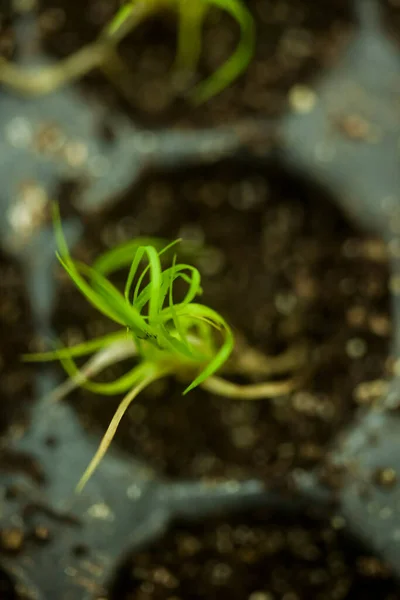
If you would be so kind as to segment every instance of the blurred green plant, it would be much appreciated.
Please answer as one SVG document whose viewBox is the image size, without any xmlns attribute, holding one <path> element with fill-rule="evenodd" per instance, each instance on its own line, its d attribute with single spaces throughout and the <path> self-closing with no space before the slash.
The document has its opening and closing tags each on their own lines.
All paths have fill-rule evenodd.
<svg viewBox="0 0 400 600">
<path fill-rule="evenodd" d="M 85 46 L 67 58 L 54 65 L 31 69 L 21 68 L 0 56 L 0 81 L 23 94 L 30 95 L 40 95 L 49 93 L 72 80 L 81 77 L 96 67 L 101 69 L 129 100 L 132 93 L 129 83 L 129 71 L 117 51 L 118 44 L 131 31 L 147 18 L 164 9 L 171 9 L 177 13 L 179 19 L 176 70 L 186 76 L 194 73 L 198 64 L 201 51 L 201 31 L 204 20 L 211 7 L 215 6 L 226 12 L 238 23 L 241 33 L 239 44 L 229 59 L 207 80 L 199 84 L 188 94 L 191 100 L 196 104 L 204 102 L 220 92 L 234 80 L 247 66 L 253 54 L 254 48 L 254 20 L 242 0 L 129 0 L 124 3 L 94 42 Z"/>
<path fill-rule="evenodd" d="M 134 17 L 138 4 L 146 5 L 149 15 L 163 8 L 172 9 L 178 13 L 179 22 L 178 33 L 178 47 L 175 67 L 178 72 L 192 73 L 196 70 L 199 60 L 202 46 L 201 37 L 201 31 L 204 20 L 211 7 L 215 6 L 228 13 L 236 21 L 240 28 L 241 36 L 237 49 L 229 59 L 206 81 L 196 86 L 190 95 L 192 100 L 198 103 L 204 102 L 224 89 L 246 68 L 252 56 L 254 49 L 254 23 L 251 14 L 241 0 L 130 0 L 122 6 L 106 29 L 107 34 L 112 36 L 118 33 Z"/>
<path fill-rule="evenodd" d="M 56 206 L 54 216 L 59 261 L 83 296 L 100 312 L 121 327 L 120 331 L 71 347 L 58 349 L 54 351 L 24 355 L 26 361 L 60 360 L 70 378 L 53 393 L 53 400 L 62 398 L 79 385 L 96 393 L 107 395 L 125 394 L 115 413 L 96 453 L 78 484 L 78 490 L 82 489 L 102 459 L 112 440 L 123 416 L 131 403 L 142 390 L 156 380 L 171 375 L 188 382 L 184 395 L 199 385 L 216 394 L 228 397 L 253 400 L 287 393 L 296 386 L 295 380 L 246 385 L 238 385 L 215 375 L 224 365 L 230 356 L 234 346 L 234 338 L 230 327 L 221 315 L 205 305 L 193 301 L 202 292 L 200 273 L 195 267 L 184 263 L 177 263 L 174 254 L 171 267 L 163 268 L 160 260 L 181 240 L 175 241 L 163 247 L 159 239 L 135 240 L 119 246 L 101 255 L 92 267 L 71 258 L 63 233 L 59 213 Z M 104 383 L 93 381 L 92 377 L 108 366 L 130 357 L 136 357 L 136 363 L 131 370 L 114 381 Z M 123 294 L 107 277 L 116 271 L 129 267 Z M 174 285 L 179 279 L 186 285 L 186 291 L 178 302 L 175 298 Z M 80 370 L 74 359 L 94 353 L 91 360 Z M 299 354 L 295 355 L 294 365 L 298 364 Z M 247 367 L 241 370 L 252 371 Z M 284 369 L 289 366 L 285 361 Z"/>
</svg>

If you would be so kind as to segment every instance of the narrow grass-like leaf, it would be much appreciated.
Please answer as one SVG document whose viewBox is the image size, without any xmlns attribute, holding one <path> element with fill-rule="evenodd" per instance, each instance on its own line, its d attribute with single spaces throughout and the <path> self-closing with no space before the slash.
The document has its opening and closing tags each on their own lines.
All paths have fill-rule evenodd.
<svg viewBox="0 0 400 600">
<path fill-rule="evenodd" d="M 84 473 L 78 484 L 76 489 L 78 493 L 82 490 L 100 463 L 108 449 L 120 422 L 132 402 L 142 390 L 153 382 L 167 375 L 168 371 L 150 363 L 144 363 L 140 365 L 140 372 L 138 371 L 138 382 L 123 399 L 119 405 L 115 413 L 95 455 Z"/>
<path fill-rule="evenodd" d="M 24 354 L 21 358 L 26 362 L 37 362 L 57 360 L 65 356 L 76 357 L 81 357 L 92 353 L 100 349 L 108 346 L 116 341 L 121 340 L 128 336 L 126 330 L 122 330 L 114 333 L 108 334 L 104 336 L 84 342 L 68 348 L 62 348 L 52 351 Z"/>
<path fill-rule="evenodd" d="M 119 323 L 133 330 L 134 333 L 139 335 L 143 332 L 150 332 L 146 322 L 137 310 L 126 302 L 125 298 L 113 284 L 94 269 L 85 265 L 79 265 L 80 269 L 85 272 L 92 281 L 96 288 L 95 294 L 97 299 L 101 299 L 101 307 L 105 306 L 107 310 L 115 315 L 114 321 L 118 319 Z M 100 312 L 106 312 L 100 308 Z M 82 293 L 87 297 L 86 293 Z"/>
<path fill-rule="evenodd" d="M 189 286 L 182 301 L 183 305 L 189 303 L 198 295 L 202 293 L 200 274 L 196 268 L 190 265 L 182 264 L 177 264 L 174 269 L 175 274 L 174 279 L 182 279 Z M 171 268 L 166 268 L 161 275 L 161 280 L 159 300 L 159 309 L 162 310 L 166 298 L 169 292 L 169 288 L 171 284 Z M 150 289 L 147 285 L 134 300 L 135 305 L 140 312 L 148 301 L 150 296 Z M 190 275 L 188 275 L 183 271 L 190 271 Z"/>
<path fill-rule="evenodd" d="M 125 393 L 135 385 L 141 376 L 141 365 L 139 364 L 129 371 L 117 379 L 111 382 L 95 382 L 85 377 L 82 377 L 81 387 L 85 388 L 92 392 L 104 395 L 109 395 L 113 396 L 121 393 Z M 71 356 L 63 355 L 60 361 L 67 374 L 72 378 L 76 377 L 78 375 L 83 376 L 82 373 Z"/>
<path fill-rule="evenodd" d="M 210 77 L 205 81 L 197 85 L 191 93 L 191 97 L 196 104 L 203 103 L 220 92 L 230 84 L 246 68 L 252 57 L 254 50 L 254 42 L 255 38 L 253 17 L 241 0 L 207 0 L 208 3 L 217 6 L 231 15 L 239 25 L 241 32 L 241 37 L 238 45 L 235 51 L 221 67 Z"/>
<path fill-rule="evenodd" d="M 158 253 L 154 247 L 150 246 L 146 246 L 138 249 L 132 263 L 128 276 L 125 288 L 125 299 L 129 304 L 129 295 L 135 274 L 144 255 L 146 254 L 148 259 L 150 270 L 149 297 L 149 311 L 148 309 L 149 324 L 152 325 L 156 320 L 159 309 L 159 292 L 161 284 L 161 265 Z"/>
<path fill-rule="evenodd" d="M 166 240 L 155 238 L 140 237 L 121 244 L 114 248 L 103 253 L 93 264 L 93 268 L 105 276 L 131 265 L 133 258 L 138 248 L 145 246 L 153 246 L 158 252 L 159 256 L 163 255 L 173 246 L 179 243 L 182 239 L 178 239 L 168 244 Z"/>
<path fill-rule="evenodd" d="M 201 40 L 203 23 L 208 10 L 208 2 L 203 0 L 200 1 L 192 0 L 190 1 L 179 1 L 179 17 L 178 36 L 177 53 L 175 61 L 175 68 L 179 71 L 194 71 L 198 64 L 201 52 L 202 43 Z"/>
<path fill-rule="evenodd" d="M 57 254 L 59 261 L 65 270 L 74 282 L 76 286 L 91 304 L 100 312 L 118 324 L 123 325 L 124 323 L 118 315 L 114 308 L 107 302 L 105 302 L 103 297 L 89 285 L 79 272 L 77 264 L 73 262 L 69 256 L 67 257 Z M 86 272 L 95 276 L 99 276 L 88 267 L 80 267 L 85 268 Z"/>
<path fill-rule="evenodd" d="M 204 305 L 196 304 L 189 304 L 187 308 L 188 315 L 195 319 L 207 319 L 211 320 L 216 328 L 221 328 L 223 337 L 223 341 L 221 346 L 207 365 L 188 387 L 184 390 L 183 394 L 187 393 L 191 390 L 199 385 L 203 381 L 218 370 L 226 361 L 229 357 L 233 349 L 234 344 L 234 340 L 232 332 L 229 326 L 223 318 L 215 311 Z"/>
<path fill-rule="evenodd" d="M 172 319 L 177 333 L 180 338 L 180 340 L 186 347 L 190 352 L 190 346 L 185 338 L 185 334 L 181 325 L 181 323 L 174 308 L 173 293 L 173 287 L 175 279 L 177 278 L 176 255 L 174 255 L 172 267 L 170 268 L 169 297 L 169 309 L 171 313 Z"/>
<path fill-rule="evenodd" d="M 107 35 L 113 36 L 125 23 L 131 15 L 134 8 L 134 1 L 130 0 L 130 2 L 122 5 L 106 28 L 105 33 Z"/>
</svg>

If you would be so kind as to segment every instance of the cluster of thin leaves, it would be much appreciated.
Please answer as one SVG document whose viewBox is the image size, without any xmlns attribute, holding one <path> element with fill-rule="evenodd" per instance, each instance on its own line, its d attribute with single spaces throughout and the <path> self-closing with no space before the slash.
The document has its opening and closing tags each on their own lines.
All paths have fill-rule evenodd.
<svg viewBox="0 0 400 600">
<path fill-rule="evenodd" d="M 59 261 L 82 294 L 96 309 L 121 327 L 120 331 L 71 347 L 49 352 L 26 355 L 26 359 L 31 361 L 60 360 L 71 379 L 96 393 L 111 395 L 126 393 L 117 410 L 96 455 L 83 476 L 78 487 L 83 487 L 104 455 L 127 408 L 140 391 L 152 382 L 167 375 L 183 374 L 191 380 L 184 394 L 201 384 L 224 364 L 233 349 L 233 335 L 226 321 L 215 311 L 205 305 L 194 302 L 196 296 L 201 293 L 201 280 L 199 271 L 191 265 L 176 262 L 176 255 L 170 267 L 163 269 L 161 259 L 179 240 L 157 249 L 161 245 L 158 240 L 145 244 L 139 239 L 119 246 L 101 255 L 92 267 L 71 258 L 63 233 L 57 208 L 55 214 L 55 228 L 57 239 Z M 107 351 L 107 365 L 129 356 L 138 356 L 138 362 L 129 372 L 112 382 L 103 383 L 92 381 L 81 372 L 75 362 L 74 358 Z M 129 268 L 123 294 L 107 277 L 123 267 Z M 186 291 L 179 302 L 174 301 L 174 283 L 181 279 L 186 285 Z M 148 264 L 143 267 L 143 260 Z"/>
<path fill-rule="evenodd" d="M 113 37 L 126 28 L 129 21 L 135 22 L 136 13 L 147 14 L 153 14 L 163 8 L 175 10 L 178 14 L 179 20 L 176 65 L 177 71 L 186 72 L 195 72 L 201 54 L 201 29 L 206 16 L 213 5 L 226 12 L 236 21 L 240 28 L 241 35 L 239 43 L 235 51 L 230 57 L 210 78 L 196 86 L 190 96 L 195 103 L 203 103 L 220 92 L 239 76 L 251 60 L 254 50 L 254 22 L 251 14 L 241 0 L 130 0 L 125 2 L 107 27 L 105 34 Z"/>
</svg>

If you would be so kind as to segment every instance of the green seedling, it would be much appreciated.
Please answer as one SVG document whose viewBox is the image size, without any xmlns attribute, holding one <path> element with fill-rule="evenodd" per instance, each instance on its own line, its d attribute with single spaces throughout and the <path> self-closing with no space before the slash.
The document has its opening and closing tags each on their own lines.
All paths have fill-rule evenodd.
<svg viewBox="0 0 400 600">
<path fill-rule="evenodd" d="M 257 399 L 288 393 L 296 384 L 294 380 L 240 386 L 215 375 L 225 364 L 234 348 L 234 338 L 230 327 L 222 316 L 214 310 L 194 300 L 202 293 L 200 272 L 190 264 L 178 263 L 174 254 L 171 266 L 163 268 L 162 261 L 180 241 L 178 240 L 162 247 L 159 240 L 133 241 L 119 246 L 100 256 L 92 266 L 73 260 L 69 252 L 62 228 L 58 209 L 55 209 L 55 229 L 57 240 L 59 261 L 83 296 L 102 314 L 113 321 L 120 328 L 116 332 L 78 345 L 49 352 L 26 355 L 25 360 L 33 361 L 60 360 L 70 378 L 54 391 L 53 399 L 61 399 L 79 385 L 95 393 L 106 395 L 125 394 L 115 413 L 96 453 L 78 484 L 78 490 L 82 489 L 102 459 L 114 436 L 120 421 L 132 402 L 142 390 L 160 378 L 171 376 L 187 382 L 183 395 L 200 386 L 214 393 L 232 398 Z M 127 358 L 134 359 L 134 365 L 126 374 L 111 382 L 95 382 L 92 377 L 107 367 Z M 129 269 L 123 293 L 110 281 L 109 275 L 123 268 Z M 186 290 L 177 302 L 174 288 L 178 280 L 182 281 Z M 80 370 L 74 359 L 91 354 L 92 358 Z M 293 362 L 293 356 L 286 359 Z"/>
<path fill-rule="evenodd" d="M 252 56 L 254 48 L 254 23 L 251 14 L 241 0 L 131 0 L 122 6 L 106 30 L 107 34 L 112 37 L 125 28 L 127 23 L 139 13 L 138 5 L 147 6 L 148 14 L 153 14 L 162 9 L 173 9 L 178 15 L 179 20 L 176 65 L 177 71 L 192 73 L 196 70 L 199 60 L 202 46 L 201 39 L 201 29 L 206 16 L 212 6 L 217 7 L 226 12 L 236 21 L 240 28 L 241 36 L 238 46 L 234 53 L 220 69 L 206 81 L 198 85 L 191 93 L 191 99 L 197 103 L 204 102 L 224 89 L 246 68 Z"/>
<path fill-rule="evenodd" d="M 49 93 L 72 80 L 81 77 L 95 68 L 100 68 L 129 100 L 133 96 L 129 81 L 129 71 L 116 50 L 119 42 L 131 31 L 146 19 L 164 9 L 176 12 L 179 19 L 176 70 L 186 75 L 195 73 L 201 51 L 201 32 L 205 17 L 213 6 L 226 12 L 239 24 L 241 35 L 239 43 L 232 55 L 210 78 L 196 86 L 189 94 L 190 99 L 196 104 L 204 102 L 220 92 L 239 76 L 251 59 L 254 49 L 254 22 L 251 14 L 241 0 L 130 0 L 123 4 L 109 24 L 107 24 L 96 40 L 55 65 L 30 70 L 19 68 L 0 56 L 0 81 L 23 94 L 38 95 Z"/>
</svg>

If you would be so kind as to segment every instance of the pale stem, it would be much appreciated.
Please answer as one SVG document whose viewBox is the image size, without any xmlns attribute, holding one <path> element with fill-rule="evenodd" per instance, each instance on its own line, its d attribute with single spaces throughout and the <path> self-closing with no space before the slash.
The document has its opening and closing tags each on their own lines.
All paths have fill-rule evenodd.
<svg viewBox="0 0 400 600">
<path fill-rule="evenodd" d="M 92 356 L 74 376 L 67 379 L 51 393 L 50 398 L 52 402 L 58 401 L 65 397 L 79 386 L 84 384 L 88 378 L 95 376 L 107 367 L 125 359 L 137 355 L 137 350 L 132 339 L 127 340 L 119 340 L 102 349 Z"/>
<path fill-rule="evenodd" d="M 181 2 L 180 7 L 178 34 L 178 42 L 177 53 L 175 61 L 175 68 L 178 72 L 183 71 L 190 72 L 194 71 L 197 66 L 201 52 L 201 31 L 204 19 L 209 7 L 204 3 L 197 3 L 192 0 L 192 2 Z"/>
<path fill-rule="evenodd" d="M 150 384 L 168 373 L 168 371 L 164 371 L 151 365 L 149 374 L 144 379 L 128 392 L 119 405 L 107 429 L 95 454 L 80 480 L 76 488 L 76 492 L 80 493 L 96 469 L 106 453 L 115 435 L 117 429 L 124 415 L 132 402 L 142 390 Z"/>
<path fill-rule="evenodd" d="M 228 372 L 252 376 L 262 376 L 281 375 L 290 371 L 296 370 L 304 366 L 307 360 L 308 352 L 307 344 L 303 342 L 298 343 L 291 346 L 285 351 L 277 355 L 266 355 L 248 345 L 244 339 L 235 335 L 236 343 L 234 354 L 231 361 L 224 368 L 224 372 Z"/>
<path fill-rule="evenodd" d="M 268 382 L 256 384 L 246 385 L 235 384 L 217 376 L 211 376 L 200 384 L 201 387 L 212 393 L 217 395 L 235 399 L 250 400 L 259 400 L 268 398 L 272 398 L 288 394 L 298 388 L 299 384 L 299 378 L 294 378 L 279 382 Z"/>
<path fill-rule="evenodd" d="M 101 68 L 118 43 L 137 25 L 141 22 L 150 11 L 145 2 L 141 2 L 120 27 L 110 34 L 106 26 L 95 42 L 87 45 L 68 57 L 54 65 L 31 69 L 20 67 L 0 57 L 0 82 L 20 93 L 29 96 L 36 96 L 48 94 L 71 81 L 79 78 L 95 68 Z M 108 69 L 105 74 L 110 74 Z"/>
</svg>

